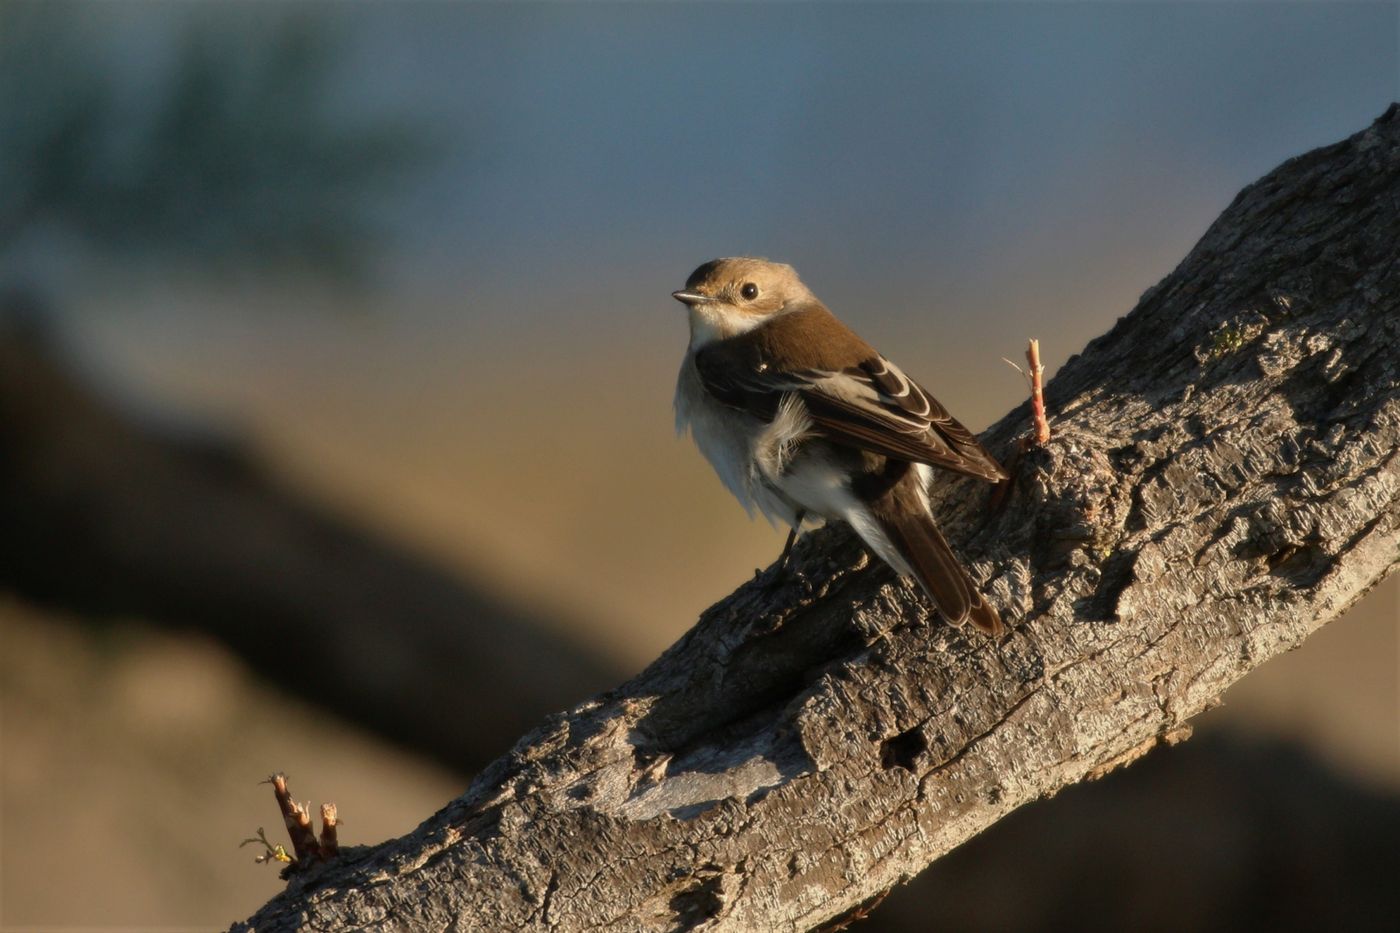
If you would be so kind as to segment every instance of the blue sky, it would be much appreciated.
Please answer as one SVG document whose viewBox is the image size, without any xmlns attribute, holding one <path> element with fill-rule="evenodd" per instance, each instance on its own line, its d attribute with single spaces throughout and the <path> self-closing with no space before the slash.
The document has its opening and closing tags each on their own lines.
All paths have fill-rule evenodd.
<svg viewBox="0 0 1400 933">
<path fill-rule="evenodd" d="M 1288 156 L 1357 130 L 1400 94 L 1400 5 L 1393 3 L 837 3 L 179 4 L 86 6 L 75 22 L 108 49 L 116 81 L 135 81 L 159 66 L 182 28 L 200 22 L 235 44 L 256 44 L 270 23 L 288 15 L 307 19 L 339 49 L 337 105 L 352 117 L 386 113 L 415 120 L 443 143 L 443 155 L 398 208 L 402 279 L 455 287 L 527 258 L 572 277 L 580 267 L 651 269 L 673 278 L 712 254 L 758 251 L 831 271 L 832 281 L 946 274 L 999 265 L 1027 241 L 1132 225 L 1200 229 L 1202 218 L 1177 216 L 1189 205 L 1223 205 L 1237 188 Z"/>
</svg>

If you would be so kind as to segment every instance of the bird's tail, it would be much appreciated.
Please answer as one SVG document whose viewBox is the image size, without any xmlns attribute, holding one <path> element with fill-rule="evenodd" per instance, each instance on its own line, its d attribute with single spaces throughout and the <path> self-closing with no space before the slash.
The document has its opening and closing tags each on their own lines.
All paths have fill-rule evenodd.
<svg viewBox="0 0 1400 933">
<path fill-rule="evenodd" d="M 960 626 L 970 620 L 976 628 L 993 636 L 999 636 L 1003 629 L 998 613 L 983 596 L 956 557 L 931 516 L 921 508 L 904 508 L 877 511 L 875 516 L 890 543 L 949 624 Z"/>
</svg>

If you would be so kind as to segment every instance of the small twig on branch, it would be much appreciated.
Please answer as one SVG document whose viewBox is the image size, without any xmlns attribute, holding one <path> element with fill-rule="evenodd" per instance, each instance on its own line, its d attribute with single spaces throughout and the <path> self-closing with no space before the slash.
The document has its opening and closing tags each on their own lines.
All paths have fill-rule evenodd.
<svg viewBox="0 0 1400 933">
<path fill-rule="evenodd" d="M 1017 441 L 1011 458 L 1004 464 L 1009 474 L 1014 477 L 1017 472 L 1021 458 L 1028 451 L 1045 446 L 1050 441 L 1051 434 L 1045 410 L 1043 394 L 1043 367 L 1040 360 L 1038 339 L 1031 338 L 1026 353 L 1029 370 L 1024 370 L 1016 363 L 1004 357 L 1001 359 L 1025 378 L 1031 397 L 1031 433 L 1023 436 Z M 1004 479 L 993 489 L 988 506 L 989 512 L 996 513 L 1003 508 L 1010 494 L 1014 479 Z"/>
<path fill-rule="evenodd" d="M 1031 395 L 1033 430 L 1033 442 L 1035 446 L 1044 446 L 1050 439 L 1051 434 L 1046 416 L 1043 395 L 1043 367 L 1040 360 L 1038 339 L 1030 339 L 1026 356 L 1029 366 L 1029 376 L 1031 384 Z"/>
<path fill-rule="evenodd" d="M 1038 339 L 1031 338 L 1028 342 L 1026 354 L 1029 370 L 1022 370 L 1020 366 L 1005 358 L 1001 358 L 1025 378 L 1029 386 L 1032 414 L 1031 423 L 1032 433 L 1020 441 L 1020 447 L 1022 451 L 1044 446 L 1049 442 L 1051 434 L 1045 410 L 1043 394 L 1043 367 L 1040 360 Z"/>
</svg>

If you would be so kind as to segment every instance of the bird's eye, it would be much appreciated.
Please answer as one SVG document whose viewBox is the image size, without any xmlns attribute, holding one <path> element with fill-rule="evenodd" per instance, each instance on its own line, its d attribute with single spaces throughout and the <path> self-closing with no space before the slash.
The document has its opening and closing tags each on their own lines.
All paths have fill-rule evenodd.
<svg viewBox="0 0 1400 933">
<path fill-rule="evenodd" d="M 741 286 L 740 293 L 745 300 L 753 301 L 759 295 L 759 287 L 753 283 L 746 283 Z"/>
</svg>

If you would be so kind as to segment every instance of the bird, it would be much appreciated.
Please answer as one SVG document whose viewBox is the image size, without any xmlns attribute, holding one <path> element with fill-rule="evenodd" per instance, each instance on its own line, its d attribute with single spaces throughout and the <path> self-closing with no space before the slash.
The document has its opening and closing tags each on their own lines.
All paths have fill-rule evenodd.
<svg viewBox="0 0 1400 933">
<path fill-rule="evenodd" d="M 674 402 L 677 434 L 688 433 L 724 484 L 752 516 L 755 508 L 773 523 L 791 526 L 778 568 L 786 569 L 798 532 L 809 518 L 846 522 L 874 554 L 900 574 L 915 579 L 950 625 L 972 625 L 994 637 L 1004 630 L 999 616 L 956 558 L 933 517 L 927 490 L 934 467 L 995 483 L 1008 477 L 997 459 L 929 393 L 844 324 L 813 294 L 790 265 L 751 257 L 727 257 L 703 263 L 672 296 L 688 310 L 690 338 L 680 369 Z"/>
</svg>

